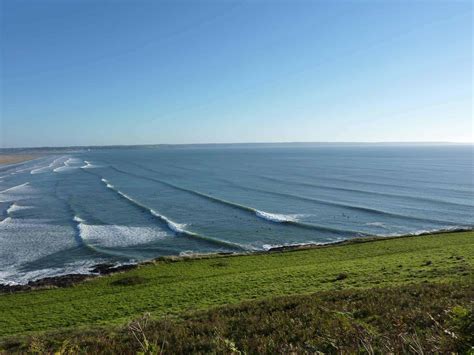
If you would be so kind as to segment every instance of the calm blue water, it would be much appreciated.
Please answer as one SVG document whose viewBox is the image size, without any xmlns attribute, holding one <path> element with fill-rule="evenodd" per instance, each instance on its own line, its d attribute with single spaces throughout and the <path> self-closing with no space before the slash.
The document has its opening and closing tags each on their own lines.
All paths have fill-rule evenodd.
<svg viewBox="0 0 474 355">
<path fill-rule="evenodd" d="M 273 246 L 307 243 L 327 243 L 364 235 L 397 235 L 474 226 L 473 146 L 334 146 L 316 145 L 311 147 L 273 146 L 253 146 L 94 150 L 58 155 L 50 155 L 27 163 L 0 167 L 0 283 L 23 283 L 33 279 L 73 272 L 89 272 L 91 266 L 103 262 L 127 263 L 167 255 L 190 253 L 231 252 L 266 250 Z"/>
</svg>

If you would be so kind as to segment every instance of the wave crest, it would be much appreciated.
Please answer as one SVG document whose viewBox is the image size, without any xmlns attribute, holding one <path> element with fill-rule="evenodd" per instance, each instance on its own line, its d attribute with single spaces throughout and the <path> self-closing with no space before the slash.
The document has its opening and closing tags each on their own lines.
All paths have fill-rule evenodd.
<svg viewBox="0 0 474 355">
<path fill-rule="evenodd" d="M 298 222 L 298 220 L 295 215 L 290 215 L 278 214 L 266 212 L 259 210 L 255 210 L 255 213 L 257 216 L 270 221 L 279 223 Z"/>
<path fill-rule="evenodd" d="M 185 225 L 177 223 L 162 215 L 156 211 L 146 206 L 124 193 L 118 189 L 113 185 L 105 178 L 101 178 L 101 180 L 106 186 L 138 208 L 145 211 L 149 212 L 152 216 L 156 217 L 159 221 L 165 224 L 172 232 L 186 236 L 191 238 L 198 239 L 205 242 L 214 244 L 226 247 L 231 249 L 244 250 L 246 249 L 238 244 L 230 242 L 201 235 L 184 229 Z"/>
<path fill-rule="evenodd" d="M 162 220 L 166 223 L 170 230 L 176 233 L 189 233 L 189 232 L 185 230 L 186 224 L 181 224 L 174 222 L 171 220 L 152 209 L 150 209 L 150 213 L 156 217 L 160 218 Z"/>
<path fill-rule="evenodd" d="M 83 161 L 85 165 L 84 165 L 79 168 L 86 169 L 90 169 L 102 167 L 99 165 L 97 165 L 85 160 Z"/>
</svg>

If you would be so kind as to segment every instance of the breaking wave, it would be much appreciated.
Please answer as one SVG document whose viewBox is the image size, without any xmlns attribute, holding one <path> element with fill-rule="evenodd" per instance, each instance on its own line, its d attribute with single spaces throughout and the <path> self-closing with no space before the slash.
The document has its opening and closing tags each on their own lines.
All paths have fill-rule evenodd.
<svg viewBox="0 0 474 355">
<path fill-rule="evenodd" d="M 66 157 L 61 156 L 61 157 L 54 159 L 49 165 L 41 167 L 37 167 L 37 168 L 31 170 L 30 173 L 32 175 L 44 173 L 52 170 L 53 169 L 57 168 L 57 162 L 65 158 Z"/>
<path fill-rule="evenodd" d="M 1 194 L 14 191 L 19 189 L 21 188 L 29 185 L 29 182 L 28 182 L 21 184 L 8 188 L 4 190 L 0 191 L 0 195 Z"/>
<path fill-rule="evenodd" d="M 9 207 L 6 211 L 7 214 L 10 214 L 14 212 L 24 210 L 34 208 L 31 206 L 22 206 L 15 203 L 14 203 L 9 206 Z"/>
<path fill-rule="evenodd" d="M 255 210 L 255 213 L 257 216 L 270 221 L 279 223 L 294 222 L 298 222 L 298 221 L 295 215 L 289 215 L 270 213 L 258 210 Z"/>
<path fill-rule="evenodd" d="M 77 236 L 81 246 L 85 247 L 94 253 L 108 255 L 126 259 L 130 259 L 130 255 L 125 253 L 108 249 L 94 245 L 90 243 L 91 236 L 93 231 L 91 226 L 86 223 L 86 221 L 75 215 L 72 220 L 76 223 L 76 227 L 78 232 Z"/>
<path fill-rule="evenodd" d="M 335 238 L 330 241 L 324 242 L 314 242 L 310 241 L 302 243 L 292 243 L 270 244 L 263 244 L 261 248 L 265 251 L 270 251 L 273 249 L 285 248 L 292 247 L 299 247 L 310 246 L 327 245 L 336 243 L 346 240 L 343 238 Z"/>
<path fill-rule="evenodd" d="M 413 220 L 417 221 L 428 222 L 439 224 L 448 224 L 455 225 L 455 223 L 450 221 L 436 220 L 428 218 L 395 213 L 378 209 L 344 203 L 302 196 L 286 193 L 262 189 L 247 187 L 246 185 L 245 187 L 235 184 L 235 185 L 248 190 L 264 193 L 272 195 L 315 203 L 324 205 L 331 206 L 339 207 L 351 210 L 389 217 Z"/>
<path fill-rule="evenodd" d="M 282 216 L 288 217 L 288 215 L 277 214 L 259 210 L 249 206 L 247 206 L 223 199 L 212 196 L 198 191 L 186 188 L 163 180 L 132 173 L 110 166 L 114 170 L 120 173 L 133 176 L 142 179 L 159 183 L 172 188 L 176 190 L 186 192 L 213 202 L 220 204 L 246 212 L 250 213 L 266 221 L 273 223 L 282 223 L 305 229 L 311 229 L 319 231 L 330 232 L 338 234 L 348 234 L 361 235 L 362 233 L 356 231 L 340 229 L 322 226 L 314 224 L 300 222 L 294 218 L 286 218 Z"/>
<path fill-rule="evenodd" d="M 84 160 L 83 163 L 84 165 L 81 166 L 82 169 L 88 169 L 99 168 L 102 166 L 94 164 L 88 161 Z"/>
<path fill-rule="evenodd" d="M 416 236 L 428 234 L 444 233 L 455 232 L 461 232 L 470 231 L 474 230 L 474 226 L 468 226 L 456 225 L 458 226 L 453 226 L 441 228 L 425 229 L 421 229 L 416 231 L 410 232 L 391 233 L 385 234 L 374 234 L 375 236 L 380 237 L 386 237 L 409 236 Z"/>
<path fill-rule="evenodd" d="M 168 229 L 176 234 L 181 235 L 192 238 L 233 249 L 234 250 L 236 249 L 241 251 L 246 249 L 238 244 L 201 235 L 184 229 L 185 225 L 177 223 L 169 219 L 169 218 L 146 206 L 119 190 L 106 179 L 101 177 L 101 180 L 107 187 L 115 192 L 130 203 L 139 208 L 149 213 L 165 225 Z"/>
</svg>

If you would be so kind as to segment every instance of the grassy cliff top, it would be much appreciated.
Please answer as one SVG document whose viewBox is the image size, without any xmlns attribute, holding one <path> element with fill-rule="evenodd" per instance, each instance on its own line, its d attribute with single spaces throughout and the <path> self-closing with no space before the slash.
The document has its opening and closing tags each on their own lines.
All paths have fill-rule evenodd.
<svg viewBox="0 0 474 355">
<path fill-rule="evenodd" d="M 0 295 L 0 337 L 37 332 L 123 324 L 145 313 L 156 319 L 166 316 L 180 318 L 184 315 L 220 306 L 254 300 L 263 300 L 278 296 L 309 294 L 320 291 L 361 290 L 372 288 L 395 287 L 429 282 L 442 283 L 472 283 L 474 254 L 474 231 L 381 240 L 286 252 L 183 260 L 158 260 L 127 272 L 94 279 L 66 288 L 58 288 Z"/>
</svg>

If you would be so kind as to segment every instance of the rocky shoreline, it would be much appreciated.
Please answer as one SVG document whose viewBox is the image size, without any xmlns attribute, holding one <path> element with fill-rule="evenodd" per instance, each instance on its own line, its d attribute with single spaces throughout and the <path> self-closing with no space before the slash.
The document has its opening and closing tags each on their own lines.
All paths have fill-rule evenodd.
<svg viewBox="0 0 474 355">
<path fill-rule="evenodd" d="M 84 281 L 98 277 L 116 273 L 123 272 L 134 269 L 142 265 L 152 264 L 156 262 L 176 262 L 184 260 L 225 257 L 233 257 L 247 255 L 254 255 L 272 253 L 288 252 L 302 250 L 318 248 L 325 248 L 350 244 L 371 242 L 390 239 L 394 239 L 409 238 L 418 236 L 465 232 L 474 228 L 460 228 L 446 231 L 437 231 L 422 233 L 415 235 L 405 235 L 386 237 L 377 236 L 371 237 L 361 237 L 329 243 L 321 244 L 304 244 L 276 246 L 264 251 L 251 252 L 245 253 L 230 253 L 226 252 L 206 254 L 197 254 L 178 256 L 164 256 L 151 260 L 133 264 L 118 265 L 111 263 L 106 263 L 98 264 L 92 267 L 89 274 L 69 274 L 58 276 L 41 278 L 37 280 L 31 281 L 23 285 L 12 285 L 0 284 L 0 294 L 11 293 L 43 289 L 54 288 L 70 287 Z"/>
<path fill-rule="evenodd" d="M 130 264 L 117 266 L 117 265 L 109 263 L 95 265 L 91 270 L 91 274 L 69 274 L 58 276 L 41 278 L 37 280 L 31 281 L 23 285 L 10 285 L 0 284 L 0 293 L 9 293 L 34 290 L 39 289 L 69 287 L 86 280 L 109 274 L 130 270 L 138 267 L 139 264 Z"/>
</svg>

